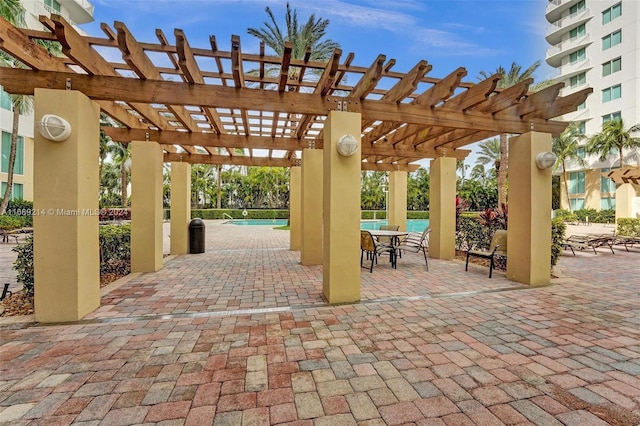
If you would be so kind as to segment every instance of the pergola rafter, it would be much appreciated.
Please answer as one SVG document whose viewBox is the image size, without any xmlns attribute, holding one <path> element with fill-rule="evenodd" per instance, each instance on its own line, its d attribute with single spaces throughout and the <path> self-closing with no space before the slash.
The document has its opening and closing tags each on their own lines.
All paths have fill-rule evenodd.
<svg viewBox="0 0 640 426">
<path fill-rule="evenodd" d="M 103 128 L 116 141 L 148 140 L 160 143 L 165 151 L 165 160 L 223 164 L 290 166 L 299 162 L 301 148 L 322 148 L 323 123 L 329 111 L 338 109 L 359 112 L 362 118 L 362 168 L 369 170 L 414 170 L 416 160 L 444 156 L 462 159 L 469 153 L 465 146 L 502 133 L 520 134 L 533 130 L 558 135 L 568 124 L 553 119 L 575 109 L 592 90 L 586 89 L 565 97 L 558 97 L 562 84 L 556 84 L 537 93 L 529 93 L 530 79 L 504 90 L 497 89 L 500 76 L 494 75 L 476 84 L 462 81 L 467 74 L 465 68 L 458 68 L 442 78 L 428 76 L 433 66 L 422 60 L 406 73 L 394 71 L 395 60 L 380 55 L 367 67 L 353 65 L 355 54 L 350 53 L 342 60 L 342 51 L 337 49 L 327 63 L 310 60 L 312 51 L 308 50 L 302 59 L 293 58 L 291 44 L 285 45 L 282 57 L 265 55 L 263 43 L 258 54 L 242 52 L 240 36 L 231 36 L 230 51 L 221 50 L 214 36 L 210 36 L 208 49 L 191 46 L 184 31 L 176 29 L 170 41 L 161 30 L 156 30 L 157 43 L 139 42 L 123 22 L 100 25 L 106 37 L 83 36 L 60 15 L 39 18 L 48 31 L 19 30 L 0 17 L 0 49 L 27 65 L 31 69 L 3 69 L 0 82 L 10 94 L 33 94 L 35 88 L 67 89 L 69 85 L 97 102 L 105 113 L 120 123 L 121 128 Z M 62 46 L 65 58 L 54 58 L 35 43 L 35 39 L 58 41 Z M 101 52 L 106 49 L 119 52 L 123 62 L 113 62 L 113 56 Z M 268 150 L 263 157 L 256 150 Z"/>
</svg>

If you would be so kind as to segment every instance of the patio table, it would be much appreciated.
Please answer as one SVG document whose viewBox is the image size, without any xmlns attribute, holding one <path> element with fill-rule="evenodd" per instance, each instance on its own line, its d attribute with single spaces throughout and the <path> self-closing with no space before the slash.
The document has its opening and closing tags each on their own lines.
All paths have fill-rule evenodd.
<svg viewBox="0 0 640 426">
<path fill-rule="evenodd" d="M 367 230 L 374 238 L 378 239 L 380 237 L 390 237 L 391 241 L 391 244 L 394 249 L 393 256 L 397 256 L 395 252 L 400 242 L 401 237 L 409 234 L 409 231 L 379 230 Z"/>
</svg>

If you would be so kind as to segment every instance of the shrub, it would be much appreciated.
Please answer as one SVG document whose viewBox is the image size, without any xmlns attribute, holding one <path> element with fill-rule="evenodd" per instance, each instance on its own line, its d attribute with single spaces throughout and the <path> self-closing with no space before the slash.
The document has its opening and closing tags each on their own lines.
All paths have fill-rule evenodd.
<svg viewBox="0 0 640 426">
<path fill-rule="evenodd" d="M 11 250 L 17 252 L 17 257 L 13 267 L 17 272 L 17 281 L 23 285 L 23 292 L 26 294 L 33 295 L 34 289 L 34 275 L 33 252 L 33 237 L 29 236 L 24 243 L 18 245 Z"/>
<path fill-rule="evenodd" d="M 125 275 L 130 272 L 130 262 L 131 252 L 130 248 L 131 232 L 130 225 L 112 225 L 100 226 L 99 231 L 100 269 L 100 274 L 110 274 Z M 34 269 L 33 246 L 33 237 L 27 237 L 25 243 L 17 245 L 12 250 L 18 253 L 16 260 L 13 267 L 17 272 L 17 281 L 23 285 L 23 291 L 27 294 L 33 294 L 34 290 Z"/>
<path fill-rule="evenodd" d="M 632 218 L 620 218 L 617 222 L 617 226 L 616 233 L 620 235 L 629 236 L 640 236 L 640 219 Z"/>
<path fill-rule="evenodd" d="M 99 221 L 110 221 L 131 220 L 131 208 L 102 208 L 99 212 Z"/>
<path fill-rule="evenodd" d="M 572 212 L 568 210 L 560 209 L 558 209 L 554 211 L 554 217 L 558 219 L 562 220 L 566 222 L 576 222 L 578 221 L 578 217 Z"/>
<path fill-rule="evenodd" d="M 3 230 L 8 231 L 20 228 L 22 226 L 22 222 L 20 218 L 13 216 L 4 215 L 0 216 L 0 230 Z"/>
<path fill-rule="evenodd" d="M 33 202 L 20 199 L 9 200 L 5 214 L 13 217 L 21 221 L 19 227 L 33 227 Z"/>
<path fill-rule="evenodd" d="M 551 228 L 552 236 L 551 259 L 551 263 L 552 267 L 556 265 L 559 258 L 563 250 L 562 243 L 565 237 L 566 225 L 561 218 L 554 218 L 552 221 L 552 230 Z"/>
</svg>

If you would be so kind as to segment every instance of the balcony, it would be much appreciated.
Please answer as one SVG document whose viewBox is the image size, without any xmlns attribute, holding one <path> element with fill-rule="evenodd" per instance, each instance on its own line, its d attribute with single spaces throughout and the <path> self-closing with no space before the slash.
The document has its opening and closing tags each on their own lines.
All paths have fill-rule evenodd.
<svg viewBox="0 0 640 426">
<path fill-rule="evenodd" d="M 566 62 L 568 63 L 562 65 L 560 69 L 560 75 L 558 78 L 561 80 L 567 80 L 576 75 L 580 73 L 589 71 L 592 67 L 589 59 L 587 59 L 573 63 Z"/>
<path fill-rule="evenodd" d="M 567 10 L 572 6 L 581 0 L 549 0 L 546 8 L 545 15 L 548 22 L 552 23 L 558 20 L 561 16 L 563 12 Z"/>
<path fill-rule="evenodd" d="M 94 5 L 87 0 L 58 0 L 62 7 L 64 7 L 68 12 L 70 18 L 77 23 L 82 24 L 94 21 L 93 15 L 94 13 Z"/>
<path fill-rule="evenodd" d="M 551 47 L 547 51 L 545 60 L 551 67 L 559 67 L 561 64 L 564 57 L 592 43 L 590 34 L 588 34 L 583 36 L 572 39 L 566 40 Z"/>
<path fill-rule="evenodd" d="M 579 12 L 565 17 L 553 23 L 547 27 L 546 34 L 546 39 L 549 44 L 556 44 L 560 42 L 564 34 L 584 23 L 591 19 L 593 15 L 589 8 Z"/>
</svg>

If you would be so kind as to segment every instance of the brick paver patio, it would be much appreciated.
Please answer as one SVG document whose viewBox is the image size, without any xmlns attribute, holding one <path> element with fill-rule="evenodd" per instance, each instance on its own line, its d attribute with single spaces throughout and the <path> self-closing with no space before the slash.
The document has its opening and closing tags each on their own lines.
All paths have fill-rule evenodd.
<svg viewBox="0 0 640 426">
<path fill-rule="evenodd" d="M 323 302 L 321 267 L 300 267 L 297 254 L 289 251 L 287 231 L 207 223 L 207 250 L 205 254 L 168 258 L 163 271 L 129 276 L 104 292 L 102 307 L 77 324 L 48 326 L 0 321 L 0 423 L 13 425 L 62 424 L 111 425 L 148 424 L 175 425 L 236 425 L 285 424 L 310 425 L 467 425 L 535 424 L 540 425 L 640 425 L 640 249 L 563 256 L 551 286 L 529 289 L 509 281 L 499 271 L 489 280 L 486 268 L 474 265 L 465 273 L 463 262 L 430 260 L 428 273 L 420 255 L 406 254 L 395 271 L 382 259 L 372 273 L 362 269 L 362 303 L 330 307 Z"/>
</svg>

